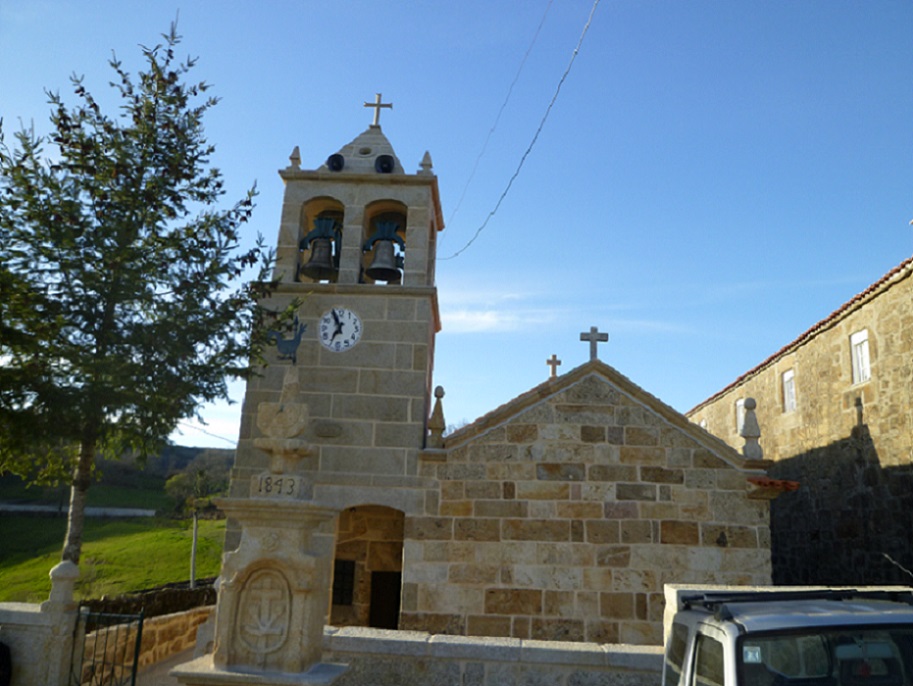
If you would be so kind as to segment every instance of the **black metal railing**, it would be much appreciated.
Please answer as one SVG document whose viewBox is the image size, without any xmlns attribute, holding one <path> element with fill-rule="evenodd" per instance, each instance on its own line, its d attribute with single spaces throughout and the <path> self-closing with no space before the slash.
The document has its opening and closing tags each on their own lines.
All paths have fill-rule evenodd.
<svg viewBox="0 0 913 686">
<path fill-rule="evenodd" d="M 135 686 L 142 636 L 143 620 L 144 616 L 142 611 L 138 614 L 120 614 L 93 612 L 81 606 L 74 633 L 73 650 L 71 662 L 70 686 Z"/>
</svg>

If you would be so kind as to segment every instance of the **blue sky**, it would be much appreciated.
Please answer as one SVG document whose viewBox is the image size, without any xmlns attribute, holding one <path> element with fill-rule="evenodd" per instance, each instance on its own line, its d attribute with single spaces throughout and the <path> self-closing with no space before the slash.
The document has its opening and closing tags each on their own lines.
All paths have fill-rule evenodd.
<svg viewBox="0 0 913 686">
<path fill-rule="evenodd" d="M 589 348 L 578 335 L 594 325 L 611 334 L 599 357 L 680 411 L 686 411 L 774 352 L 911 254 L 913 207 L 913 4 L 906 0 L 601 0 L 568 76 L 531 153 L 498 211 L 472 245 L 455 259 L 440 259 L 437 270 L 443 329 L 438 336 L 434 383 L 444 387 L 447 423 L 470 421 L 548 378 L 547 357 L 557 353 L 565 372 L 586 361 Z M 210 114 L 206 128 L 233 200 L 256 180 L 260 193 L 252 228 L 275 242 L 283 188 L 277 173 L 297 144 L 304 168 L 314 168 L 370 125 L 372 113 L 361 105 L 379 92 L 395 107 L 382 113 L 381 125 L 407 171 L 415 171 L 425 151 L 431 151 L 446 222 L 438 257 L 446 258 L 465 246 L 496 204 L 538 128 L 594 7 L 592 0 L 350 1 L 267 0 L 262 2 L 0 0 L 0 110 L 7 132 L 21 122 L 48 131 L 45 88 L 69 93 L 68 75 L 82 73 L 89 88 L 105 103 L 112 49 L 133 71 L 140 67 L 138 44 L 153 45 L 178 15 L 184 53 L 200 57 L 195 75 L 211 83 L 222 102 Z M 234 386 L 235 407 L 207 407 L 208 435 L 185 425 L 177 443 L 229 447 L 236 439 L 243 386 Z"/>
</svg>

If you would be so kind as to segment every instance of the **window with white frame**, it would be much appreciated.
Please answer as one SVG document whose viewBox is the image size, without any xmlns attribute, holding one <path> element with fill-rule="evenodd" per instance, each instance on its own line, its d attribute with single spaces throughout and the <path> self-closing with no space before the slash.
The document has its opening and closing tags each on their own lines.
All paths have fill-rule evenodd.
<svg viewBox="0 0 913 686">
<path fill-rule="evenodd" d="M 738 399 L 735 404 L 736 426 L 736 432 L 740 433 L 745 421 L 745 412 L 744 399 Z"/>
<path fill-rule="evenodd" d="M 869 380 L 871 376 L 868 337 L 868 333 L 866 329 L 852 334 L 850 338 L 852 369 L 852 376 L 853 384 L 860 384 Z"/>
<path fill-rule="evenodd" d="M 797 407 L 797 403 L 795 379 L 794 369 L 789 369 L 782 373 L 783 412 L 787 413 L 795 411 Z"/>
</svg>

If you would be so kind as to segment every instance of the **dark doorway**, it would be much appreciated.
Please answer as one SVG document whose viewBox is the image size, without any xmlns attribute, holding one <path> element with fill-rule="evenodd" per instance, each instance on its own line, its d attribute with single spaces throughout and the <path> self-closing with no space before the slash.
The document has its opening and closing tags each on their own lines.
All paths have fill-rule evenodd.
<svg viewBox="0 0 913 686">
<path fill-rule="evenodd" d="M 401 572 L 385 571 L 376 571 L 371 573 L 371 581 L 369 623 L 370 627 L 390 629 L 397 629 L 400 606 Z"/>
</svg>

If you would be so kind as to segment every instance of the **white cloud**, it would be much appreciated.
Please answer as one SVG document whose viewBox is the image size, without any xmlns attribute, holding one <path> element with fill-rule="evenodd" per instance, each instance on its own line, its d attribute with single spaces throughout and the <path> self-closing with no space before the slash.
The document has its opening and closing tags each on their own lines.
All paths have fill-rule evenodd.
<svg viewBox="0 0 913 686">
<path fill-rule="evenodd" d="M 461 309 L 442 312 L 442 319 L 443 330 L 452 334 L 516 330 L 522 326 L 522 319 L 516 313 L 490 309 L 484 310 Z"/>
</svg>

